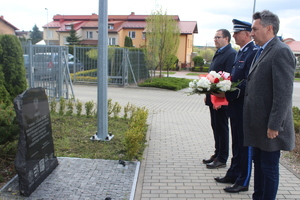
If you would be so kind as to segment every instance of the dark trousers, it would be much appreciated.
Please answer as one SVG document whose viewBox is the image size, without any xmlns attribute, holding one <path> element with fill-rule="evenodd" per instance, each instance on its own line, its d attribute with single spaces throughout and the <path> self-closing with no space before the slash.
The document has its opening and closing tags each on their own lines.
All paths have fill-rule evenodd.
<svg viewBox="0 0 300 200">
<path fill-rule="evenodd" d="M 275 200 L 277 193 L 279 182 L 279 168 L 280 150 L 271 152 L 264 151 L 258 148 L 253 148 L 254 172 L 254 192 L 252 196 L 253 200 Z"/>
<path fill-rule="evenodd" d="M 253 154 L 252 147 L 247 147 L 243 146 L 243 142 L 244 138 L 243 133 L 243 121 L 242 116 L 240 117 L 231 117 L 230 119 L 231 125 L 232 147 L 232 155 L 230 168 L 227 170 L 226 177 L 236 180 L 236 182 L 235 183 L 241 186 L 249 186 L 249 182 L 251 177 L 252 163 L 252 158 Z"/>
<path fill-rule="evenodd" d="M 215 148 L 214 157 L 220 161 L 221 162 L 226 163 L 228 158 L 229 152 L 229 137 L 228 116 L 228 109 L 226 108 L 221 108 L 217 110 L 213 109 L 213 106 L 209 106 L 210 110 L 211 122 L 211 126 L 213 130 L 214 137 L 215 143 Z"/>
</svg>

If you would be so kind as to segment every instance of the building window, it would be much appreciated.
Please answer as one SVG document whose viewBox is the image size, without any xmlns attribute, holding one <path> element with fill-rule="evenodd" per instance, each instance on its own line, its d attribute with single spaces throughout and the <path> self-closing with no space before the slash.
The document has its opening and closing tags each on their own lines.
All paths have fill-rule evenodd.
<svg viewBox="0 0 300 200">
<path fill-rule="evenodd" d="M 135 39 L 135 31 L 129 31 L 129 36 L 131 39 Z"/>
<path fill-rule="evenodd" d="M 112 46 L 115 45 L 116 45 L 116 38 L 108 38 L 108 45 Z"/>
<path fill-rule="evenodd" d="M 47 35 L 47 38 L 53 38 L 53 31 L 49 30 L 46 31 Z"/>
<path fill-rule="evenodd" d="M 112 25 L 108 25 L 108 29 L 114 29 L 114 26 Z"/>
<path fill-rule="evenodd" d="M 146 39 L 146 33 L 143 33 L 142 35 L 142 39 Z"/>
<path fill-rule="evenodd" d="M 71 30 L 71 25 L 65 25 L 65 29 L 67 30 Z"/>
<path fill-rule="evenodd" d="M 64 36 L 63 39 L 63 43 L 65 44 L 69 44 L 67 41 L 67 37 L 69 36 Z"/>
<path fill-rule="evenodd" d="M 93 32 L 91 31 L 87 31 L 86 34 L 87 32 L 86 37 L 88 39 L 92 39 L 93 37 Z"/>
</svg>

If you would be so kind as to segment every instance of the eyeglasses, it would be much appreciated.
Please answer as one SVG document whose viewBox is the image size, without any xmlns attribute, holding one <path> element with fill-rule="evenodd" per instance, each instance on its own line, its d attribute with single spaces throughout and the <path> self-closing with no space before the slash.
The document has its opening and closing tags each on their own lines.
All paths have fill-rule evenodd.
<svg viewBox="0 0 300 200">
<path fill-rule="evenodd" d="M 218 36 L 217 36 L 213 38 L 215 39 L 213 40 L 217 40 L 224 37 Z"/>
</svg>

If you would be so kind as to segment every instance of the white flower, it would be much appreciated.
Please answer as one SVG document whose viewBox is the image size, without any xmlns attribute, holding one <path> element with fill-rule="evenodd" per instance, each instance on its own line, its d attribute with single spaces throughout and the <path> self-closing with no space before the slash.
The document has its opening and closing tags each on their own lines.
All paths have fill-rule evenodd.
<svg viewBox="0 0 300 200">
<path fill-rule="evenodd" d="M 226 72 L 221 72 L 221 76 L 226 79 L 228 79 L 230 77 L 230 73 Z"/>
<path fill-rule="evenodd" d="M 221 75 L 215 71 L 210 71 L 209 74 L 210 74 L 215 78 L 221 78 Z"/>
<path fill-rule="evenodd" d="M 204 90 L 201 88 L 207 88 L 205 89 L 209 90 L 211 86 L 211 82 L 206 78 L 204 77 L 202 77 L 198 80 L 197 85 L 198 90 L 200 87 L 201 90 L 200 91 Z"/>
<path fill-rule="evenodd" d="M 218 82 L 216 86 L 222 91 L 225 92 L 231 89 L 231 81 L 229 80 L 222 80 L 224 81 L 220 81 L 219 84 Z"/>
<path fill-rule="evenodd" d="M 193 82 L 192 80 L 189 84 L 189 88 L 194 88 L 195 84 L 194 81 L 195 83 L 195 79 Z"/>
</svg>

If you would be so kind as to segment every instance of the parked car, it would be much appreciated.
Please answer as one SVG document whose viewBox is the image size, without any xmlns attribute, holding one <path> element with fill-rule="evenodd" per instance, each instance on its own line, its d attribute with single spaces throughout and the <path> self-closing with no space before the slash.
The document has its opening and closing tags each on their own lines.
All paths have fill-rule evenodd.
<svg viewBox="0 0 300 200">
<path fill-rule="evenodd" d="M 59 57 L 58 53 L 37 53 L 33 55 L 33 61 L 34 73 L 35 77 L 39 77 L 42 79 L 51 78 L 49 79 L 54 79 L 58 76 L 59 64 Z M 61 64 L 62 68 L 68 67 L 70 73 L 73 73 L 75 64 L 74 63 L 74 57 L 72 54 L 68 54 L 67 59 L 61 58 Z M 77 59 L 76 60 L 76 65 L 75 72 L 82 71 L 84 68 L 83 64 Z"/>
<path fill-rule="evenodd" d="M 70 73 L 74 73 L 74 60 L 75 58 L 72 54 L 68 54 L 68 64 Z M 84 70 L 84 66 L 76 57 L 76 67 L 75 72 L 82 71 Z"/>
</svg>

